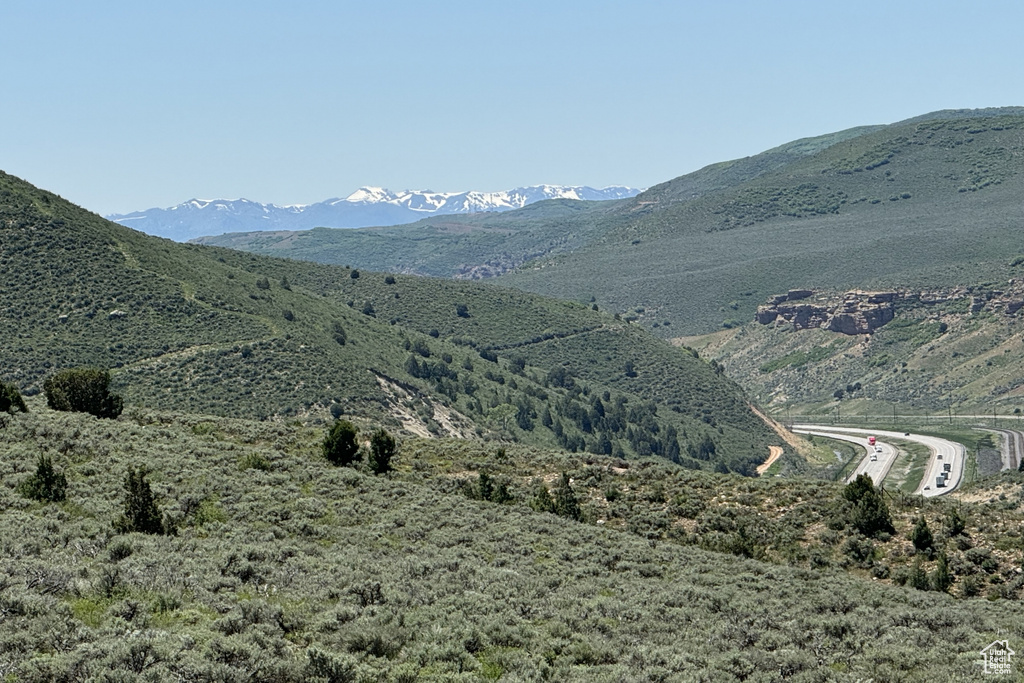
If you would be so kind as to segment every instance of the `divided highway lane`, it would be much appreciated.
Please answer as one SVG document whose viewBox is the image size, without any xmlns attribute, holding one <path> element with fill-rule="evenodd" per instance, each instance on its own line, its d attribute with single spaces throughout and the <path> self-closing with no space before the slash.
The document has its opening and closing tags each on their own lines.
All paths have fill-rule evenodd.
<svg viewBox="0 0 1024 683">
<path fill-rule="evenodd" d="M 1012 469 L 1017 469 L 1024 454 L 1024 432 L 1017 430 L 992 428 L 983 430 L 1001 435 L 1002 444 L 1001 451 L 1003 470 Z"/>
<path fill-rule="evenodd" d="M 867 438 L 833 431 L 823 431 L 794 427 L 793 432 L 819 436 L 850 442 L 863 447 L 866 452 L 861 461 L 852 473 L 847 477 L 846 482 L 852 482 L 859 474 L 867 474 L 872 480 L 875 485 L 880 484 L 888 473 L 898 453 L 898 449 L 890 444 L 876 440 L 876 445 L 882 450 L 876 453 L 876 448 L 870 444 Z M 875 460 L 871 459 L 872 454 L 876 456 Z"/>
<path fill-rule="evenodd" d="M 869 435 L 922 443 L 930 449 L 931 455 L 923 477 L 914 493 L 927 497 L 942 495 L 955 490 L 962 481 L 966 452 L 962 444 L 930 436 L 858 428 L 821 425 L 794 425 L 793 431 L 818 431 Z M 945 487 L 936 487 L 936 481 L 946 464 L 951 465 L 948 478 Z"/>
</svg>

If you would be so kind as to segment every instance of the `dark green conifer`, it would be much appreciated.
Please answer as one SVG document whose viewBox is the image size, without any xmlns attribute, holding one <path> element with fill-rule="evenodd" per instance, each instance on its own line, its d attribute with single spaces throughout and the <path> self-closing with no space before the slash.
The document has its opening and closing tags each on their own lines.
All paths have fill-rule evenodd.
<svg viewBox="0 0 1024 683">
<path fill-rule="evenodd" d="M 371 437 L 371 445 L 369 463 L 372 470 L 375 474 L 385 474 L 391 470 L 391 461 L 395 454 L 397 446 L 394 437 L 383 428 L 376 429 Z"/>
<path fill-rule="evenodd" d="M 74 368 L 58 372 L 44 380 L 43 388 L 46 395 L 48 406 L 52 409 L 62 411 L 85 412 L 103 418 L 116 418 L 123 411 L 123 402 L 121 396 L 108 392 L 111 379 L 109 371 L 96 368 Z"/>
<path fill-rule="evenodd" d="M 59 502 L 65 500 L 67 483 L 65 476 L 54 469 L 50 457 L 42 453 L 38 459 L 36 472 L 19 485 L 19 492 L 26 497 L 45 502 Z"/>
<path fill-rule="evenodd" d="M 578 521 L 581 519 L 582 515 L 578 500 L 572 487 L 568 474 L 563 472 L 554 494 L 554 512 L 559 515 L 565 517 Z"/>
<path fill-rule="evenodd" d="M 137 532 L 151 534 L 165 534 L 165 528 L 162 517 L 149 483 L 146 479 L 147 472 L 143 469 L 136 470 L 130 466 L 123 485 L 126 491 L 123 514 L 113 523 L 114 529 L 120 533 Z"/>
<path fill-rule="evenodd" d="M 332 426 L 322 445 L 322 451 L 327 460 L 337 466 L 348 466 L 360 459 L 359 446 L 356 439 L 358 432 L 357 428 L 350 422 L 346 420 L 337 420 Z"/>
<path fill-rule="evenodd" d="M 17 388 L 13 383 L 9 384 L 0 381 L 0 413 L 28 412 L 27 407 Z"/>
</svg>

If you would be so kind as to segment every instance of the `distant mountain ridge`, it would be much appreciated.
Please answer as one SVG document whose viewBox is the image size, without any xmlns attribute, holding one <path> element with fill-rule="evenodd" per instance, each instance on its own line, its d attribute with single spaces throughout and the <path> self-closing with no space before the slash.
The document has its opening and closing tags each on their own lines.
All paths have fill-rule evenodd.
<svg viewBox="0 0 1024 683">
<path fill-rule="evenodd" d="M 229 232 L 304 230 L 316 227 L 350 228 L 397 225 L 414 222 L 428 216 L 509 211 L 548 199 L 599 201 L 629 198 L 638 195 L 642 190 L 623 186 L 612 186 L 600 189 L 583 186 L 537 185 L 496 192 L 441 192 L 413 190 L 394 192 L 385 188 L 364 186 L 344 198 L 332 198 L 314 204 L 285 206 L 260 203 L 245 199 L 230 200 L 222 199 L 205 200 L 193 199 L 169 208 L 155 208 L 124 214 L 108 215 L 107 219 L 149 234 L 181 241 Z"/>
</svg>

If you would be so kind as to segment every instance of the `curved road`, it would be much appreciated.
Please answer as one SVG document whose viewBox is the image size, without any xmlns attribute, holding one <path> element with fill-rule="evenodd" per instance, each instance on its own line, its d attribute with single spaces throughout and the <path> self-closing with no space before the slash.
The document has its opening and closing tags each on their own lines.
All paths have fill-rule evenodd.
<svg viewBox="0 0 1024 683">
<path fill-rule="evenodd" d="M 815 431 L 827 433 L 838 433 L 872 435 L 916 442 L 926 445 L 932 452 L 923 477 L 914 493 L 929 497 L 946 494 L 956 489 L 962 479 L 966 453 L 964 445 L 936 437 L 849 427 L 839 427 L 823 425 L 794 425 L 793 431 Z M 944 487 L 936 487 L 936 480 L 943 470 L 945 463 L 950 465 L 949 477 Z"/>
<path fill-rule="evenodd" d="M 806 429 L 794 427 L 793 431 L 797 433 L 813 435 L 846 441 L 865 448 L 865 455 L 852 473 L 847 477 L 846 482 L 852 482 L 859 474 L 867 474 L 876 486 L 884 480 L 897 456 L 899 450 L 891 444 L 876 440 L 876 445 L 881 448 L 881 452 L 876 452 L 876 448 L 870 444 L 867 438 L 833 431 L 820 431 L 816 429 Z M 876 460 L 871 460 L 872 453 L 876 456 Z"/>
<path fill-rule="evenodd" d="M 1018 430 L 991 428 L 987 428 L 982 430 L 994 433 L 1001 435 L 1002 445 L 1000 449 L 1002 458 L 1002 470 L 1017 469 L 1024 454 L 1024 433 Z"/>
</svg>

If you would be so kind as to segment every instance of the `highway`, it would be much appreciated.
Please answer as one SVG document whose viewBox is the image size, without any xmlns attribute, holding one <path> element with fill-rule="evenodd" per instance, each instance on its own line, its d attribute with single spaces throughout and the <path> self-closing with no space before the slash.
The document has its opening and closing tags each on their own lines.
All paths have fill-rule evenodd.
<svg viewBox="0 0 1024 683">
<path fill-rule="evenodd" d="M 916 442 L 926 445 L 932 452 L 923 477 L 914 493 L 929 497 L 946 494 L 956 489 L 962 481 L 966 452 L 962 444 L 935 437 L 880 430 L 822 425 L 794 425 L 793 432 L 812 432 L 873 435 L 884 438 Z M 949 477 L 944 487 L 936 487 L 936 481 L 946 464 L 950 465 Z"/>
<path fill-rule="evenodd" d="M 881 452 L 876 452 L 875 447 L 870 444 L 866 436 L 858 436 L 831 431 L 821 431 L 798 428 L 794 427 L 793 432 L 819 436 L 851 442 L 865 449 L 865 455 L 852 473 L 847 477 L 846 482 L 852 482 L 859 474 L 867 474 L 876 486 L 884 480 L 897 456 L 899 450 L 891 444 L 876 440 L 876 445 L 881 448 Z M 871 460 L 872 453 L 876 456 L 876 460 Z"/>
<path fill-rule="evenodd" d="M 1002 470 L 1017 469 L 1024 454 L 1024 432 L 1008 429 L 987 428 L 983 430 L 1001 435 L 1001 442 Z"/>
</svg>

